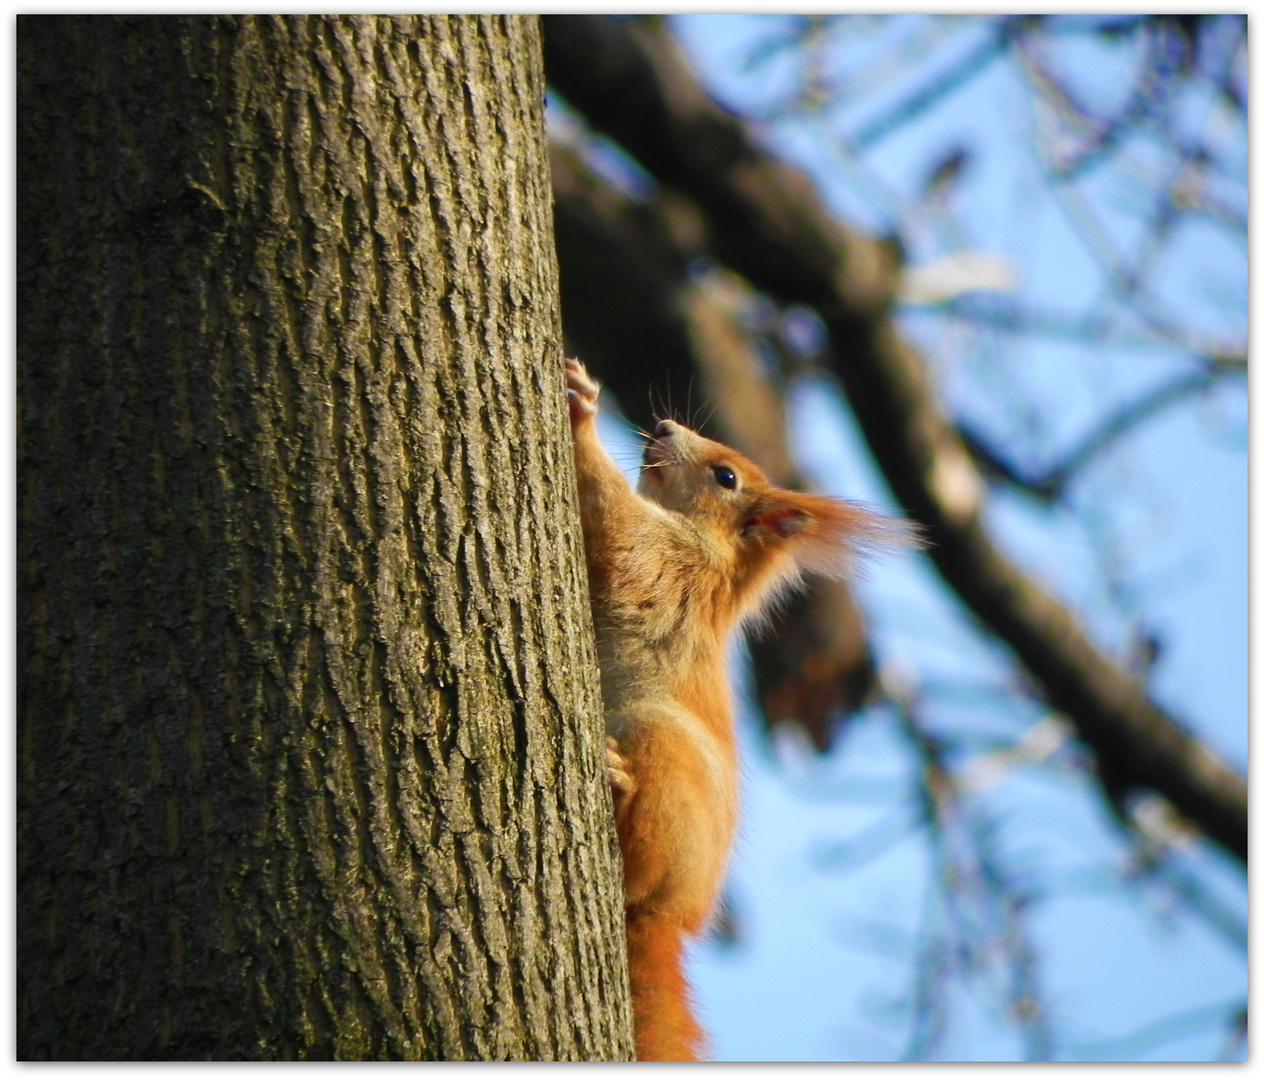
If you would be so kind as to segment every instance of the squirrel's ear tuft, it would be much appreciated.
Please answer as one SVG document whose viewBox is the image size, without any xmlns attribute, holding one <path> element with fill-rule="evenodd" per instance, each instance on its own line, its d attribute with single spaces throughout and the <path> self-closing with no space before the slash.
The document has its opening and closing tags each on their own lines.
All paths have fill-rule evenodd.
<svg viewBox="0 0 1264 1080">
<path fill-rule="evenodd" d="M 753 508 L 743 525 L 743 535 L 769 539 L 785 540 L 810 526 L 811 518 L 805 510 L 793 504 L 774 499 L 764 499 Z"/>
<path fill-rule="evenodd" d="M 743 526 L 743 535 L 766 543 L 781 544 L 801 568 L 834 577 L 844 576 L 853 571 L 858 557 L 870 556 L 901 548 L 925 546 L 918 528 L 905 521 L 884 516 L 862 506 L 827 496 L 774 489 L 761 496 L 752 507 Z"/>
</svg>

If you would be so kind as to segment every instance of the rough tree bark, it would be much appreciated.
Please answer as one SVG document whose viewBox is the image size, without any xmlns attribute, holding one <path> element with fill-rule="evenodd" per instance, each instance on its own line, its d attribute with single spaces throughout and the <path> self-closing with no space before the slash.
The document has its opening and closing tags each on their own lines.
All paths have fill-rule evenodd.
<svg viewBox="0 0 1264 1080">
<path fill-rule="evenodd" d="M 880 468 L 908 514 L 926 527 L 936 568 L 972 611 L 1015 653 L 1054 708 L 1071 717 L 1084 743 L 1093 749 L 1104 791 L 1118 809 L 1131 790 L 1151 788 L 1244 865 L 1247 858 L 1247 782 L 1148 696 L 1137 680 L 1098 648 L 1069 610 L 993 544 L 983 519 L 984 487 L 961 437 L 941 409 L 923 358 L 900 337 L 891 310 L 900 270 L 896 247 L 834 222 L 804 174 L 771 158 L 756 146 L 741 123 L 706 96 L 664 28 L 654 24 L 569 15 L 545 18 L 548 79 L 589 121 L 628 151 L 656 180 L 689 194 L 703 214 L 713 254 L 757 287 L 783 302 L 809 304 L 822 315 L 832 344 L 831 363 Z"/>
<path fill-rule="evenodd" d="M 564 398 L 537 24 L 534 18 L 196 18 L 23 17 L 19 20 L 18 641 L 18 1055 L 23 1058 L 611 1058 L 631 1055 L 618 858 L 603 770 L 604 744 Z"/>
</svg>

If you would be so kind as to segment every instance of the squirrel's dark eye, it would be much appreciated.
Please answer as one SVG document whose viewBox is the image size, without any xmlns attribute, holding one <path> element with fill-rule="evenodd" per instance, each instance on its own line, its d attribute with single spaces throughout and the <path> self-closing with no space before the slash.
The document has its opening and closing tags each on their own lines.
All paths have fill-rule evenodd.
<svg viewBox="0 0 1264 1080">
<path fill-rule="evenodd" d="M 713 473 L 717 483 L 721 486 L 727 489 L 732 490 L 737 487 L 737 478 L 733 470 L 726 466 L 721 465 L 713 466 Z"/>
</svg>

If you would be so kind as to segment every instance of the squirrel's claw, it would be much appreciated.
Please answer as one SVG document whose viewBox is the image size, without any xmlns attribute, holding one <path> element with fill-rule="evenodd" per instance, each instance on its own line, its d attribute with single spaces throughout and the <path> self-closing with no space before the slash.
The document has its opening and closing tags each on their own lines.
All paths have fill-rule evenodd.
<svg viewBox="0 0 1264 1080">
<path fill-rule="evenodd" d="M 635 781 L 628 767 L 627 761 L 619 754 L 617 741 L 613 737 L 607 736 L 607 782 L 610 788 L 614 802 L 616 818 L 620 817 L 623 809 L 636 787 Z"/>
<path fill-rule="evenodd" d="M 565 363 L 567 379 L 567 394 L 571 420 L 573 424 L 594 416 L 598 410 L 596 403 L 599 392 L 599 384 L 589 376 L 583 364 L 578 359 L 566 358 Z"/>
</svg>

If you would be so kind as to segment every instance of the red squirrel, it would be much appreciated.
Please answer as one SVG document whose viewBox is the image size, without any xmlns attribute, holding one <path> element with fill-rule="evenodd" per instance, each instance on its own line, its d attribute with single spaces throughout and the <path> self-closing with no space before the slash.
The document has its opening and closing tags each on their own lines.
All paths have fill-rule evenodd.
<svg viewBox="0 0 1264 1080">
<path fill-rule="evenodd" d="M 637 1060 L 700 1060 L 705 1036 L 693 1014 L 682 966 L 683 938 L 702 933 L 715 903 L 732 844 L 738 815 L 738 760 L 725 667 L 725 643 L 734 628 L 759 616 L 779 590 L 795 583 L 801 568 L 841 576 L 857 552 L 911 539 L 905 525 L 834 498 L 779 489 L 746 457 L 669 419 L 659 422 L 645 453 L 636 492 L 599 442 L 594 421 L 599 387 L 577 360 L 566 360 L 566 373 L 585 548 L 599 656 L 608 747 L 608 774 L 624 865 L 626 921 Z"/>
</svg>

